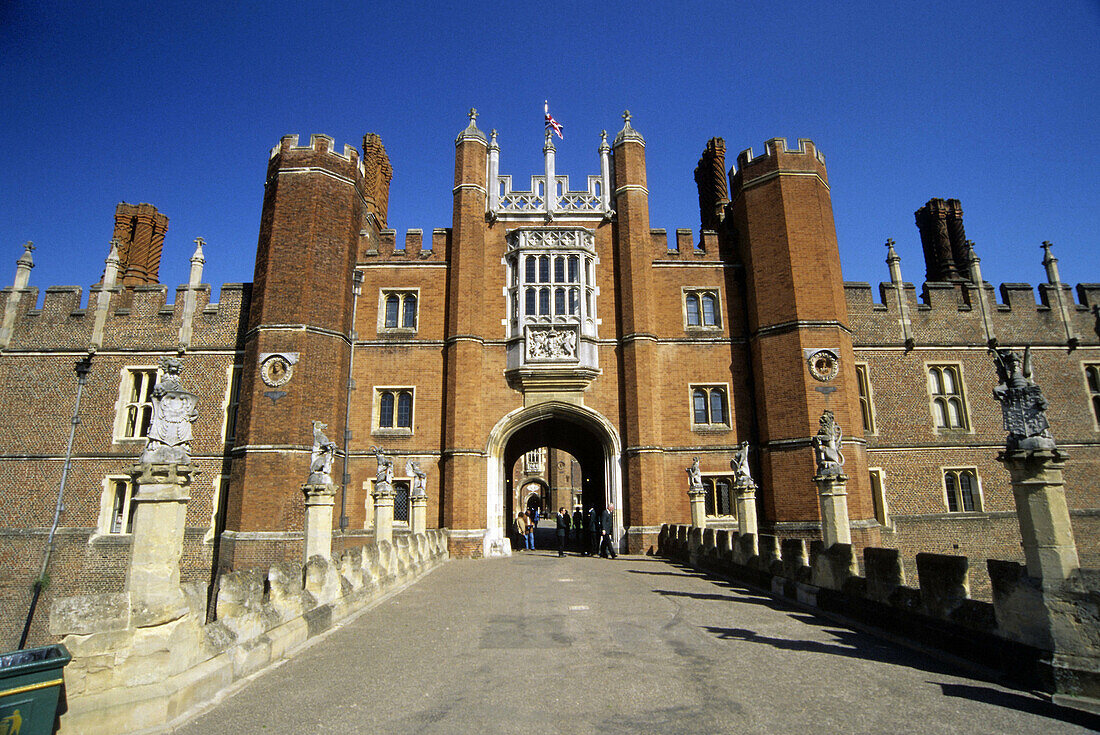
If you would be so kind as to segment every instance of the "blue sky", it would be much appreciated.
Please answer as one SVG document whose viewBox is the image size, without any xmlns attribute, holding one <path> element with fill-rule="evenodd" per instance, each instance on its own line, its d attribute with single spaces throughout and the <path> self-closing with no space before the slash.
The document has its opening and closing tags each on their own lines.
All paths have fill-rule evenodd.
<svg viewBox="0 0 1100 735">
<path fill-rule="evenodd" d="M 987 281 L 1043 281 L 1040 241 L 1053 240 L 1065 282 L 1100 282 L 1100 155 L 1100 2 L 1080 0 L 1061 2 L 786 3 L 782 2 L 424 3 L 65 3 L 0 1 L 0 122 L 7 142 L 0 180 L 0 284 L 10 284 L 24 240 L 37 243 L 32 285 L 91 284 L 100 278 L 117 201 L 153 203 L 171 218 L 160 278 L 172 286 L 185 281 L 195 236 L 206 238 L 207 283 L 251 281 L 268 150 L 286 133 L 324 133 L 358 146 L 365 132 L 380 133 L 394 167 L 389 220 L 400 236 L 409 228 L 450 227 L 454 140 L 471 105 L 480 109 L 479 126 L 500 132 L 501 170 L 520 182 L 541 171 L 542 100 L 567 127 L 556 166 L 578 183 L 597 171 L 599 131 L 618 131 L 624 107 L 633 111 L 632 124 L 646 137 L 652 227 L 699 229 L 693 168 L 709 136 L 725 137 L 731 166 L 737 152 L 773 137 L 811 138 L 826 155 L 845 279 L 878 282 L 887 278 L 883 241 L 895 238 L 907 281 L 923 281 L 924 265 L 912 212 L 933 196 L 960 198 Z"/>
</svg>

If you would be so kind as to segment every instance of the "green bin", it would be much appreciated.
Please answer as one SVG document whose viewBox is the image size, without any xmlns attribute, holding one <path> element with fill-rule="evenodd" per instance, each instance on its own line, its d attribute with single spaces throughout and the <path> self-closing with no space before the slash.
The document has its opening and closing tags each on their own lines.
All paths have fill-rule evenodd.
<svg viewBox="0 0 1100 735">
<path fill-rule="evenodd" d="M 64 667 L 71 659 L 71 655 L 64 645 L 59 644 L 7 653 L 0 655 L 0 735 L 49 735 L 54 732 L 60 696 L 63 685 L 62 672 Z"/>
</svg>

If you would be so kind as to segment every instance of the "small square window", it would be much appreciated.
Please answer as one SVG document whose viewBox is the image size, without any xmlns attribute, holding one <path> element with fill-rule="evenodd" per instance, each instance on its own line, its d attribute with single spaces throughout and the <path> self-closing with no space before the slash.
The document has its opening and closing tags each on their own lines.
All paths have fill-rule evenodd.
<svg viewBox="0 0 1100 735">
<path fill-rule="evenodd" d="M 702 476 L 702 482 L 706 491 L 705 502 L 705 512 L 708 517 L 721 517 L 732 518 L 736 516 L 735 500 L 733 492 L 733 478 L 729 476 Z"/>
<path fill-rule="evenodd" d="M 104 480 L 104 492 L 101 504 L 101 515 L 99 525 L 100 533 L 114 535 L 131 534 L 133 529 L 133 518 L 135 506 L 132 500 L 133 486 L 130 478 L 109 477 Z"/>
<path fill-rule="evenodd" d="M 710 429 L 727 430 L 731 427 L 729 411 L 728 393 L 726 386 L 690 386 L 692 426 L 693 430 L 705 430 Z"/>
<path fill-rule="evenodd" d="M 718 292 L 713 289 L 693 289 L 683 289 L 683 311 L 685 328 L 689 330 L 713 330 L 720 329 L 721 325 Z"/>
<path fill-rule="evenodd" d="M 946 505 L 950 513 L 982 511 L 982 504 L 979 480 L 975 468 L 951 468 L 944 470 L 944 488 Z"/>
<path fill-rule="evenodd" d="M 413 433 L 414 411 L 414 389 L 410 387 L 387 387 L 375 389 L 374 433 L 401 435 L 409 435 Z"/>
<path fill-rule="evenodd" d="M 122 371 L 119 400 L 115 426 L 115 439 L 138 439 L 147 437 L 152 417 L 152 392 L 157 380 L 157 369 L 153 367 L 125 367 Z"/>
<path fill-rule="evenodd" d="M 1086 382 L 1092 408 L 1094 420 L 1100 428 L 1100 364 L 1086 364 L 1084 367 L 1085 370 Z"/>
<path fill-rule="evenodd" d="M 382 289 L 380 293 L 380 302 L 378 332 L 411 333 L 417 331 L 418 321 L 418 291 L 414 289 Z"/>
</svg>

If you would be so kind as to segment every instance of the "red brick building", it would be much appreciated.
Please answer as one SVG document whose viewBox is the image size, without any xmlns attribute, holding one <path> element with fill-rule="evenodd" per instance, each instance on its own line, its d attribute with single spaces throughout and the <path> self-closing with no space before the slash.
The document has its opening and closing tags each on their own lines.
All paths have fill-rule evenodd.
<svg viewBox="0 0 1100 735">
<path fill-rule="evenodd" d="M 810 538 L 821 533 L 811 440 L 827 407 L 842 426 L 853 540 L 856 544 L 1021 559 L 1007 474 L 994 458 L 1005 437 L 990 390 L 997 378 L 987 345 L 1030 346 L 1056 438 L 1068 454 L 1067 491 L 1083 562 L 1099 561 L 1100 473 L 1100 285 L 1064 286 L 1050 254 L 1038 304 L 1029 285 L 1007 284 L 997 293 L 981 281 L 956 200 L 933 200 L 916 213 L 929 275 L 919 294 L 888 250 L 890 279 L 879 288 L 843 282 L 824 158 L 811 141 L 768 141 L 760 156 L 746 150 L 728 171 L 722 139 L 708 141 L 694 175 L 702 211 L 699 231 L 650 229 L 649 193 L 688 183 L 646 180 L 645 141 L 629 122 L 595 148 L 593 172 L 581 186 L 556 173 L 553 142 L 545 140 L 545 168 L 524 184 L 501 172 L 507 158 L 472 118 L 456 139 L 453 221 L 446 227 L 397 235 L 386 222 L 391 165 L 378 135 L 338 152 L 328 136 L 286 137 L 270 153 L 253 284 L 223 286 L 218 305 L 201 282 L 202 250 L 171 306 L 156 276 L 167 219 L 150 205 L 119 205 L 115 235 L 119 243 L 84 309 L 79 288 L 48 288 L 42 308 L 30 283 L 31 251 L 20 260 L 14 287 L 1 292 L 0 384 L 10 412 L 0 431 L 0 462 L 8 500 L 0 510 L 4 640 L 18 636 L 49 532 L 63 468 L 67 465 L 64 504 L 49 568 L 51 594 L 120 589 L 128 545 L 126 468 L 141 450 L 145 407 L 160 356 L 183 356 L 183 381 L 202 397 L 192 453 L 200 470 L 188 510 L 183 578 L 212 580 L 215 569 L 244 568 L 301 556 L 303 500 L 315 419 L 338 445 L 338 546 L 369 537 L 375 445 L 395 456 L 399 476 L 409 458 L 428 471 L 428 526 L 448 528 L 452 554 L 477 556 L 498 553 L 523 495 L 522 457 L 546 450 L 569 460 L 569 491 L 546 496 L 554 504 L 614 505 L 617 541 L 631 553 L 650 551 L 662 523 L 689 520 L 686 469 L 698 455 L 714 521 L 733 527 L 730 460 L 739 441 L 750 441 L 762 532 Z M 73 364 L 91 355 L 72 453 L 66 444 L 77 390 Z M 543 475 L 548 492 L 567 481 Z M 41 611 L 32 630 L 44 637 Z"/>
</svg>

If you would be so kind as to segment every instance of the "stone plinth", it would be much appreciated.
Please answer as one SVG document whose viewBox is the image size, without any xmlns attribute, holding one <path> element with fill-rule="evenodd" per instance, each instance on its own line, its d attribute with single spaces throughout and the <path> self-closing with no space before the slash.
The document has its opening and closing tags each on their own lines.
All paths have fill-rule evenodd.
<svg viewBox="0 0 1100 735">
<path fill-rule="evenodd" d="M 734 486 L 736 501 L 736 511 L 738 522 L 738 529 L 741 535 L 749 534 L 756 536 L 758 532 L 758 527 L 755 494 L 756 490 L 756 485 L 749 477 L 738 478 Z"/>
<path fill-rule="evenodd" d="M 426 526 L 427 504 L 428 500 L 427 495 L 415 495 L 410 498 L 411 509 L 410 516 L 410 529 L 413 534 L 418 534 L 426 532 Z"/>
<path fill-rule="evenodd" d="M 701 529 L 706 528 L 705 499 L 706 494 L 705 489 L 701 486 L 693 486 L 688 492 L 691 511 L 691 523 L 693 527 Z"/>
<path fill-rule="evenodd" d="M 1056 449 L 1004 451 L 997 458 L 1004 463 L 1010 474 L 1028 575 L 1043 580 L 1043 587 L 1058 585 L 1080 567 L 1064 490 L 1063 474 L 1065 454 Z"/>
<path fill-rule="evenodd" d="M 133 504 L 132 549 L 124 588 L 130 595 L 133 623 L 140 627 L 174 620 L 183 616 L 187 610 L 185 597 L 180 588 L 180 562 L 191 479 L 197 471 L 191 464 L 162 464 L 140 463 L 126 470 L 134 482 Z"/>
<path fill-rule="evenodd" d="M 847 504 L 846 482 L 848 478 L 844 475 L 817 475 L 813 478 L 819 493 L 819 504 L 822 523 L 822 539 L 826 550 L 836 543 L 851 544 L 851 536 Z"/>
<path fill-rule="evenodd" d="M 393 517 L 394 493 L 385 490 L 377 489 L 373 494 L 374 502 L 374 521 L 375 543 L 379 544 L 383 542 L 392 543 L 393 537 Z"/>
<path fill-rule="evenodd" d="M 305 532 L 303 562 L 308 561 L 312 556 L 319 555 L 328 558 L 331 554 L 333 508 L 336 488 L 333 483 L 307 484 L 302 485 L 302 491 L 305 497 Z"/>
</svg>

